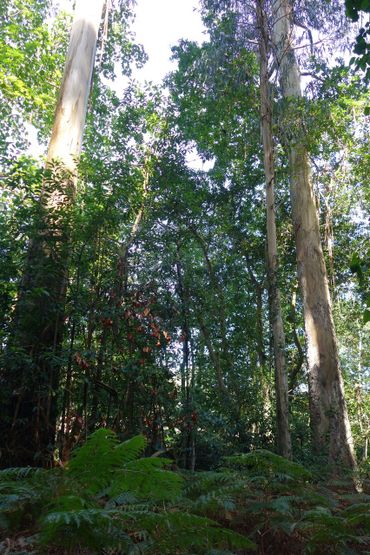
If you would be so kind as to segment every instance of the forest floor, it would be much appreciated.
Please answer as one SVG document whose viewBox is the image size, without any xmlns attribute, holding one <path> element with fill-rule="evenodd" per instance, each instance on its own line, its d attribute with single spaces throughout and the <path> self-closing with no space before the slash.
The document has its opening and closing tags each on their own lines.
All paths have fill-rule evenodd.
<svg viewBox="0 0 370 555">
<path fill-rule="evenodd" d="M 370 481 L 364 480 L 364 491 L 357 495 L 349 482 L 345 481 L 326 484 L 320 483 L 308 495 L 330 496 L 335 503 L 335 509 L 331 516 L 323 511 L 307 523 L 307 527 L 295 526 L 291 524 L 291 515 L 286 508 L 298 495 L 293 491 L 284 509 L 282 499 L 273 494 L 253 499 L 252 504 L 258 503 L 261 507 L 259 512 L 253 509 L 249 512 L 240 507 L 218 514 L 209 514 L 212 518 L 225 528 L 232 530 L 253 539 L 257 546 L 256 550 L 235 549 L 231 551 L 209 550 L 203 553 L 197 549 L 194 553 L 189 551 L 189 555 L 200 553 L 204 555 L 249 555 L 253 553 L 260 555 L 354 555 L 359 554 L 368 555 L 370 551 L 370 537 L 366 537 L 370 529 L 365 529 L 370 523 Z M 61 547 L 46 547 L 41 549 L 35 548 L 34 540 L 36 529 L 26 529 L 12 535 L 0 533 L 0 555 L 25 555 L 29 554 L 68 555 L 122 555 L 127 552 L 111 549 L 98 551 L 76 546 L 72 549 L 67 550 Z M 359 527 L 355 528 L 342 517 L 347 513 L 347 520 L 355 520 L 357 515 L 365 516 L 367 525 L 363 526 L 363 518 L 358 521 Z M 184 554 L 185 551 L 175 549 L 171 555 Z M 160 555 L 161 551 L 154 550 L 147 551 L 153 555 Z M 289 498 L 286 491 L 284 498 Z M 279 511 L 279 501 L 282 505 Z"/>
<path fill-rule="evenodd" d="M 362 491 L 356 491 L 354 477 L 343 471 L 335 477 L 323 465 L 313 465 L 311 469 L 263 449 L 224 457 L 215 471 L 193 471 L 173 470 L 170 459 L 155 457 L 142 457 L 146 443 L 144 436 L 136 436 L 120 444 L 113 431 L 102 428 L 94 432 L 85 443 L 76 449 L 67 467 L 48 470 L 33 468 L 10 468 L 0 471 L 0 555 L 143 555 L 297 555 L 370 555 L 370 478 L 363 467 L 361 477 Z"/>
</svg>

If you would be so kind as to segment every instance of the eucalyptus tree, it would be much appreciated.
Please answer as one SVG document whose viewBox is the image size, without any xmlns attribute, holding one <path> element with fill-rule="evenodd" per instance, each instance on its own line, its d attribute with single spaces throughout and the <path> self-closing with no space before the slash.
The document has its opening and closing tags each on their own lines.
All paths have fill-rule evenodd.
<svg viewBox="0 0 370 555">
<path fill-rule="evenodd" d="M 261 122 L 266 188 L 267 236 L 267 260 L 269 287 L 270 314 L 274 348 L 274 355 L 277 409 L 277 444 L 279 453 L 290 459 L 292 455 L 291 439 L 289 425 L 288 384 L 285 351 L 285 336 L 281 305 L 280 290 L 278 284 L 278 254 L 276 232 L 275 201 L 275 162 L 273 142 L 272 119 L 272 99 L 269 84 L 269 50 L 270 44 L 268 30 L 268 23 L 265 4 L 264 0 L 256 0 L 256 19 L 259 31 L 260 81 L 260 100 Z"/>
<path fill-rule="evenodd" d="M 315 449 L 319 452 L 327 452 L 332 462 L 340 461 L 350 467 L 355 467 L 353 443 L 344 394 L 343 380 L 340 368 L 327 273 L 321 242 L 319 223 L 310 174 L 309 156 L 300 131 L 299 114 L 296 131 L 292 128 L 285 135 L 288 147 L 291 182 L 291 201 L 297 254 L 298 274 L 303 298 L 309 374 L 310 402 L 311 423 Z M 291 111 L 298 104 L 293 102 L 301 98 L 300 73 L 293 44 L 292 9 L 286 0 L 277 0 L 271 3 L 272 38 L 282 93 Z"/>
<path fill-rule="evenodd" d="M 200 47 L 184 43 L 173 50 L 179 61 L 179 69 L 170 82 L 170 88 L 179 111 L 178 124 L 184 136 L 194 140 L 201 155 L 205 157 L 215 156 L 215 166 L 208 174 L 220 182 L 220 189 L 230 187 L 230 193 L 225 192 L 225 198 L 229 197 L 236 211 L 225 215 L 225 224 L 228 228 L 229 240 L 238 242 L 236 248 L 242 257 L 256 289 L 257 297 L 256 315 L 264 316 L 262 297 L 265 288 L 254 275 L 256 262 L 248 253 L 248 241 L 254 225 L 262 235 L 262 244 L 265 234 L 262 223 L 257 215 L 260 192 L 257 188 L 262 180 L 259 128 L 260 124 L 257 77 L 257 61 L 254 44 L 250 49 L 238 34 L 237 22 L 232 14 L 227 14 L 220 20 L 206 19 L 212 39 Z M 278 442 L 279 451 L 290 457 L 291 453 L 288 418 L 288 389 L 285 364 L 285 343 L 277 280 L 277 260 L 275 214 L 271 177 L 272 149 L 265 154 L 268 225 L 267 229 L 270 311 L 273 341 L 275 346 L 275 358 Z M 269 115 L 272 104 L 269 100 L 265 71 L 261 80 L 263 106 L 261 110 L 265 147 L 272 146 L 272 136 L 268 145 L 265 140 L 268 136 Z M 266 371 L 263 325 L 259 325 L 257 342 L 259 355 L 258 362 L 262 376 Z M 244 222 L 242 215 L 243 205 L 250 203 L 244 214 Z M 266 257 L 262 246 L 260 257 L 263 261 Z M 192 119 L 192 111 L 198 114 L 196 119 Z"/>
<path fill-rule="evenodd" d="M 2 430 L 3 449 L 19 451 L 19 456 L 13 457 L 21 464 L 47 463 L 50 459 L 50 449 L 54 442 L 57 412 L 56 397 L 59 381 L 59 364 L 57 360 L 63 335 L 63 309 L 66 287 L 68 251 L 68 210 L 75 194 L 76 170 L 76 160 L 80 154 L 98 35 L 104 2 L 88 3 L 81 0 L 76 6 L 64 71 L 47 157 L 47 170 L 49 174 L 43 181 L 40 200 L 41 225 L 37 235 L 32 238 L 29 249 L 14 320 L 14 333 L 9 342 L 10 358 L 5 373 L 8 389 L 11 393 L 10 403 L 3 417 Z"/>
<path fill-rule="evenodd" d="M 288 2 L 277 2 L 266 3 L 266 12 L 275 62 L 270 74 L 279 76 L 284 101 L 280 103 L 277 121 L 282 148 L 288 153 L 291 179 L 291 197 L 301 289 L 305 310 L 309 368 L 311 420 L 314 444 L 319 452 L 326 451 L 332 461 L 340 460 L 349 466 L 354 466 L 353 449 L 343 393 L 343 384 L 339 366 L 330 298 L 315 201 L 309 174 L 309 148 L 315 152 L 314 140 L 320 141 L 318 134 L 312 141 L 316 129 L 322 129 L 320 124 L 316 127 L 302 116 L 309 105 L 301 96 L 297 55 L 304 63 L 306 72 L 309 64 L 301 41 L 297 53 L 293 44 L 293 22 L 300 30 L 300 38 L 305 37 L 311 48 L 311 58 L 315 54 L 312 36 L 312 29 L 334 35 L 337 41 L 343 30 L 344 14 L 343 6 L 336 2 L 317 5 L 313 3 L 294 5 L 294 11 Z M 233 18 L 236 22 L 235 42 L 253 46 L 255 39 L 255 23 L 253 4 L 249 2 L 227 2 L 216 3 L 211 0 L 205 0 L 203 4 L 206 21 Z M 322 333 L 311 329 L 319 324 L 320 319 L 325 320 Z M 314 247 L 308 245 L 313 234 L 316 242 Z M 312 286 L 316 279 L 321 280 L 321 287 Z M 339 27 L 331 25 L 334 16 Z M 292 159 L 292 151 L 297 145 L 297 150 Z M 314 362 L 313 350 L 316 350 L 317 357 Z M 297 222 L 297 213 L 301 219 Z"/>
</svg>

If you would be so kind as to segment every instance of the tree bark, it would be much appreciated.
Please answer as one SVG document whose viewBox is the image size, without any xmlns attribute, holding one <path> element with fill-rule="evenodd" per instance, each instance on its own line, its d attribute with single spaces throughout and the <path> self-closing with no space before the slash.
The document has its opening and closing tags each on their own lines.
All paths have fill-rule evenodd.
<svg viewBox="0 0 370 555">
<path fill-rule="evenodd" d="M 277 424 L 277 442 L 278 452 L 287 458 L 292 458 L 292 450 L 289 421 L 288 386 L 285 356 L 285 337 L 280 300 L 280 291 L 278 285 L 278 258 L 276 228 L 274 183 L 275 185 L 274 158 L 272 126 L 272 106 L 269 83 L 268 55 L 269 45 L 268 31 L 264 0 L 256 0 L 257 23 L 259 30 L 260 76 L 260 105 L 265 177 L 266 183 L 267 246 L 267 261 L 269 293 L 270 318 L 272 330 L 274 358 Z"/>
<path fill-rule="evenodd" d="M 295 388 L 298 385 L 297 380 L 303 364 L 305 360 L 303 349 L 297 332 L 296 311 L 296 307 L 297 293 L 298 283 L 296 282 L 293 286 L 290 306 L 290 310 L 289 319 L 291 323 L 292 329 L 293 340 L 297 350 L 296 355 L 292 357 L 292 363 L 294 365 L 290 373 L 289 380 L 289 392 L 292 394 Z"/>
<path fill-rule="evenodd" d="M 343 381 L 340 369 L 327 275 L 320 236 L 320 232 L 311 179 L 309 158 L 302 134 L 303 127 L 296 105 L 301 97 L 300 75 L 292 40 L 292 12 L 289 0 L 272 0 L 272 36 L 281 89 L 286 105 L 286 114 L 295 116 L 286 132 L 290 169 L 291 199 L 298 268 L 298 276 L 302 293 L 307 344 L 310 402 L 310 413 L 314 447 L 317 453 L 328 455 L 330 462 L 343 464 L 352 468 L 356 466 L 351 432 L 344 395 Z"/>
<path fill-rule="evenodd" d="M 64 307 L 67 279 L 70 208 L 75 194 L 76 162 L 80 154 L 95 55 L 97 39 L 104 0 L 78 0 L 70 38 L 70 42 L 48 151 L 46 167 L 50 175 L 44 178 L 41 195 L 39 228 L 31 241 L 15 314 L 13 337 L 9 340 L 7 366 L 4 373 L 9 398 L 0 423 L 0 436 L 2 456 L 0 464 L 35 465 L 52 465 L 57 413 L 57 399 L 61 361 L 61 346 L 63 334 Z"/>
<path fill-rule="evenodd" d="M 72 172 L 76 171 L 76 159 L 80 156 L 88 102 L 95 59 L 97 39 L 105 0 L 77 0 L 74 18 L 61 88 L 55 114 L 53 128 L 49 145 L 47 158 L 49 162 L 53 160 L 60 160 L 66 168 Z"/>
</svg>

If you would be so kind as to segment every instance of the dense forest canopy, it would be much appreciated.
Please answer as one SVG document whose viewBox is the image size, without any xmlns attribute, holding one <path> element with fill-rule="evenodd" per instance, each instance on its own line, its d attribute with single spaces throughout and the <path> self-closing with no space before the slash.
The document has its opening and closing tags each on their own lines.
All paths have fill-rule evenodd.
<svg viewBox="0 0 370 555">
<path fill-rule="evenodd" d="M 365 553 L 369 548 L 368 527 L 370 410 L 368 341 L 370 316 L 368 219 L 370 162 L 368 2 L 303 0 L 200 0 L 199 12 L 208 34 L 202 44 L 183 39 L 171 49 L 176 68 L 159 85 L 135 80 L 132 69 L 143 67 L 148 56 L 132 32 L 136 4 L 129 0 L 76 0 L 72 16 L 49 0 L 3 0 L 0 7 L 0 316 L 0 538 L 6 553 L 29 552 L 40 544 L 74 553 L 143 553 L 251 553 L 319 553 L 329 543 L 333 553 Z M 37 149 L 45 149 L 45 157 L 34 156 L 27 136 L 37 133 Z M 19 543 L 19 531 L 31 529 L 40 535 L 23 538 Z M 189 164 L 194 155 L 205 164 Z"/>
</svg>

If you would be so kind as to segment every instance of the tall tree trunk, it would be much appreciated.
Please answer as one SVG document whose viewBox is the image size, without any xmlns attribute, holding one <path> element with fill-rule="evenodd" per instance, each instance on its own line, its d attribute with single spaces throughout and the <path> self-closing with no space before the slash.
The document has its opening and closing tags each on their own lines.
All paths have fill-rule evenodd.
<svg viewBox="0 0 370 555">
<path fill-rule="evenodd" d="M 244 248 L 243 250 L 246 261 L 247 270 L 255 291 L 256 303 L 256 311 L 255 315 L 256 323 L 256 344 L 258 373 L 256 373 L 256 378 L 261 392 L 263 423 L 270 421 L 271 407 L 271 394 L 269 381 L 268 377 L 270 370 L 268 367 L 268 357 L 265 352 L 264 337 L 264 329 L 263 322 L 264 318 L 263 301 L 263 296 L 265 289 L 265 277 L 263 277 L 262 281 L 258 281 L 252 270 L 248 254 Z M 260 423 L 256 421 L 254 424 L 254 428 L 258 431 Z"/>
<path fill-rule="evenodd" d="M 341 463 L 353 468 L 355 464 L 354 448 L 344 395 L 343 381 L 340 369 L 327 275 L 320 236 L 319 224 L 311 181 L 308 153 L 302 135 L 303 126 L 299 124 L 299 111 L 294 112 L 296 103 L 301 97 L 300 75 L 292 41 L 292 16 L 290 0 L 272 0 L 272 35 L 281 88 L 289 111 L 296 114 L 295 125 L 290 125 L 286 136 L 289 154 L 292 210 L 295 236 L 299 279 L 303 300 L 309 375 L 310 413 L 314 447 L 319 454 L 327 453 L 331 462 Z"/>
<path fill-rule="evenodd" d="M 64 304 L 67 280 L 69 225 L 69 209 L 73 202 L 76 176 L 76 160 L 80 154 L 95 55 L 97 39 L 104 0 L 78 0 L 70 38 L 70 42 L 47 157 L 47 167 L 51 176 L 44 179 L 40 203 L 40 227 L 31 242 L 14 321 L 14 332 L 9 344 L 7 365 L 5 373 L 9 397 L 0 426 L 0 438 L 3 456 L 0 464 L 35 465 L 47 465 L 52 463 L 57 414 L 57 398 L 61 360 L 60 353 L 63 332 Z"/>
<path fill-rule="evenodd" d="M 328 258 L 329 270 L 329 282 L 332 296 L 335 300 L 335 275 L 334 252 L 334 240 L 333 217 L 332 201 L 334 184 L 332 176 L 328 176 L 328 181 L 325 188 L 325 213 L 324 234 L 324 238 L 325 246 Z"/>
<path fill-rule="evenodd" d="M 260 104 L 265 176 L 266 182 L 267 245 L 267 260 L 269 292 L 270 318 L 273 338 L 277 420 L 277 445 L 279 454 L 291 459 L 292 452 L 289 424 L 288 386 L 285 357 L 285 338 L 280 300 L 280 293 L 277 276 L 278 270 L 278 258 L 275 213 L 275 197 L 274 186 L 275 182 L 272 125 L 272 105 L 269 84 L 268 56 L 269 42 L 268 31 L 264 0 L 256 0 L 257 23 L 259 30 L 260 76 Z"/>
<path fill-rule="evenodd" d="M 292 364 L 294 364 L 291 370 L 289 378 L 289 392 L 292 394 L 295 388 L 298 385 L 297 380 L 302 368 L 305 358 L 302 346 L 297 332 L 296 311 L 297 292 L 298 284 L 296 281 L 293 285 L 290 306 L 290 311 L 289 318 L 291 325 L 293 340 L 296 347 L 296 355 L 292 357 Z"/>
</svg>

